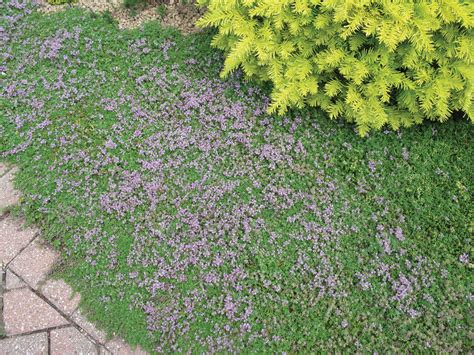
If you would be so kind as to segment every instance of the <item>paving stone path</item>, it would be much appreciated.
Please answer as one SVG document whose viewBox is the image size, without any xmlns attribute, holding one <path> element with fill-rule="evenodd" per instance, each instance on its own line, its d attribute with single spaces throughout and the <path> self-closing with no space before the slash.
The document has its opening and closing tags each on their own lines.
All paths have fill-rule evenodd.
<svg viewBox="0 0 474 355">
<path fill-rule="evenodd" d="M 75 354 L 147 354 L 139 349 L 133 350 L 119 338 L 107 339 L 105 333 L 90 323 L 78 309 L 80 294 L 74 294 L 71 288 L 63 280 L 56 280 L 49 277 L 53 266 L 59 258 L 59 254 L 48 246 L 41 237 L 38 229 L 24 227 L 22 221 L 10 217 L 5 210 L 19 202 L 20 194 L 14 190 L 12 182 L 16 169 L 0 163 L 0 355 Z"/>
</svg>

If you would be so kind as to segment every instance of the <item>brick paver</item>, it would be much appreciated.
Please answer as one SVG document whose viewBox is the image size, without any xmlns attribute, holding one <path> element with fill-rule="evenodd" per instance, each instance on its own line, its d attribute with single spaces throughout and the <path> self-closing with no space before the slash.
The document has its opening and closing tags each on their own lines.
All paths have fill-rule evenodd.
<svg viewBox="0 0 474 355">
<path fill-rule="evenodd" d="M 48 341 L 46 333 L 39 333 L 35 334 L 8 338 L 0 340 L 0 354 L 5 355 L 44 355 L 48 354 Z"/>
<path fill-rule="evenodd" d="M 5 174 L 0 174 L 0 211 L 4 210 L 5 208 L 10 207 L 18 203 L 20 196 L 18 192 L 14 190 L 12 181 L 17 170 L 15 167 Z"/>
<path fill-rule="evenodd" d="M 73 292 L 72 288 L 68 285 L 62 280 L 54 280 L 50 279 L 41 287 L 40 292 L 52 303 L 60 310 L 64 313 L 68 315 L 72 314 L 77 308 L 79 304 L 80 300 L 80 295 Z"/>
<path fill-rule="evenodd" d="M 27 285 L 22 281 L 14 274 L 8 269 L 7 268 L 6 275 L 6 290 L 10 290 L 18 288 L 24 287 Z"/>
<path fill-rule="evenodd" d="M 23 288 L 7 291 L 4 295 L 4 318 L 6 334 L 13 335 L 25 333 L 68 324 L 68 321 L 64 318 L 54 309 L 30 290 L 29 288 Z"/>
<path fill-rule="evenodd" d="M 105 343 L 106 339 L 106 333 L 96 328 L 95 325 L 88 321 L 86 317 L 78 310 L 72 315 L 72 320 L 83 329 L 90 335 L 95 339 L 102 344 Z"/>
<path fill-rule="evenodd" d="M 5 276 L 4 275 L 4 271 L 3 266 L 4 265 L 0 264 L 0 337 L 2 337 L 5 335 L 5 331 L 4 326 L 2 314 L 3 306 L 3 300 L 4 286 L 3 281 L 2 281 Z"/>
<path fill-rule="evenodd" d="M 100 348 L 99 355 L 116 355 L 113 353 L 103 346 L 100 346 Z"/>
<path fill-rule="evenodd" d="M 2 177 L 9 169 L 9 168 L 6 164 L 2 163 L 0 163 L 0 177 Z"/>
<path fill-rule="evenodd" d="M 68 327 L 51 331 L 50 335 L 51 347 L 51 355 L 78 354 L 86 355 L 93 354 L 98 354 L 97 348 L 95 344 L 90 341 L 86 336 L 73 327 Z"/>
<path fill-rule="evenodd" d="M 141 350 L 139 347 L 134 350 L 120 338 L 115 338 L 105 344 L 106 348 L 114 355 L 146 355 L 147 353 Z"/>
<path fill-rule="evenodd" d="M 58 257 L 58 254 L 39 240 L 35 240 L 11 262 L 10 267 L 14 272 L 20 276 L 34 289 L 38 288 L 41 282 L 45 281 L 53 266 Z"/>
<path fill-rule="evenodd" d="M 20 223 L 16 220 L 10 217 L 5 217 L 0 220 L 0 263 L 7 264 L 16 256 L 21 249 L 28 245 L 29 242 L 33 239 L 37 232 L 37 230 L 32 228 L 22 228 Z"/>
<path fill-rule="evenodd" d="M 23 222 L 5 215 L 4 209 L 19 202 L 19 195 L 13 188 L 12 180 L 17 170 L 0 163 L 0 276 L 5 272 L 5 291 L 0 281 L 0 334 L 3 326 L 7 337 L 0 340 L 0 355 L 78 354 L 120 354 L 132 354 L 139 355 L 147 354 L 139 349 L 133 350 L 121 339 L 116 338 L 106 343 L 106 334 L 98 329 L 77 310 L 81 295 L 73 293 L 71 288 L 64 281 L 48 279 L 52 268 L 60 255 L 44 244 L 35 228 L 22 228 Z"/>
</svg>

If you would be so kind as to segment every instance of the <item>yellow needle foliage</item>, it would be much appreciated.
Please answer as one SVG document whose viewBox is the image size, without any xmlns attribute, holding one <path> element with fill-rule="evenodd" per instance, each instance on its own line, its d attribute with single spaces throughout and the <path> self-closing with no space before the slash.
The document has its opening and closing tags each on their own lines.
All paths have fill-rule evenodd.
<svg viewBox="0 0 474 355">
<path fill-rule="evenodd" d="M 197 24 L 203 27 L 218 27 L 218 33 L 213 40 L 213 45 L 227 52 L 222 76 L 240 67 L 248 77 L 272 81 L 274 87 L 269 111 L 283 113 L 290 107 L 317 106 L 326 111 L 332 119 L 341 117 L 356 124 L 360 134 L 389 125 L 394 129 L 419 123 L 426 119 L 437 121 L 449 120 L 453 111 L 462 111 L 474 123 L 473 95 L 474 75 L 474 1 L 450 0 L 268 0 L 198 0 L 198 4 L 209 9 Z"/>
</svg>

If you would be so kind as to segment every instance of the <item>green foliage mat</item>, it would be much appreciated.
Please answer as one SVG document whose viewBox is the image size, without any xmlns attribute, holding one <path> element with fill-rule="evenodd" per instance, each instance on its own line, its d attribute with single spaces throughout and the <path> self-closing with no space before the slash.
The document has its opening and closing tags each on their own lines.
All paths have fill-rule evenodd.
<svg viewBox="0 0 474 355">
<path fill-rule="evenodd" d="M 315 110 L 293 111 L 285 117 L 266 116 L 269 90 L 259 88 L 236 75 L 223 82 L 218 78 L 223 56 L 210 48 L 211 32 L 184 37 L 153 22 L 140 29 L 120 31 L 108 18 L 74 9 L 52 15 L 40 14 L 21 3 L 2 4 L 2 51 L 0 113 L 0 158 L 20 167 L 14 185 L 23 192 L 21 204 L 15 211 L 41 227 L 44 235 L 64 256 L 56 272 L 82 294 L 81 308 L 101 327 L 153 352 L 200 352 L 421 351 L 468 351 L 473 348 L 469 335 L 472 328 L 472 259 L 473 125 L 456 118 L 442 125 L 429 123 L 406 130 L 380 132 L 361 139 L 350 125 L 332 120 Z"/>
</svg>

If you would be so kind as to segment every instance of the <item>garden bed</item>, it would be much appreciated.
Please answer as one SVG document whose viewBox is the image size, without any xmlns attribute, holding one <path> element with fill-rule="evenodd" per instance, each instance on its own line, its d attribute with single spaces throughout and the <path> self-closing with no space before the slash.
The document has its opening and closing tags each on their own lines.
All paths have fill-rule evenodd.
<svg viewBox="0 0 474 355">
<path fill-rule="evenodd" d="M 267 115 L 268 90 L 243 80 L 239 72 L 223 82 L 218 76 L 222 63 L 222 54 L 210 48 L 210 35 L 201 33 L 185 36 L 154 21 L 138 29 L 122 31 L 107 17 L 75 8 L 47 15 L 16 2 L 3 6 L 2 37 L 3 55 L 0 128 L 0 158 L 19 166 L 16 184 L 23 194 L 21 206 L 16 212 L 42 228 L 43 234 L 62 254 L 63 266 L 58 272 L 81 293 L 81 309 L 110 334 L 116 333 L 128 342 L 156 352 L 200 352 L 421 351 L 470 351 L 470 313 L 472 298 L 471 229 L 474 150 L 472 124 L 458 118 L 444 124 L 428 124 L 398 131 L 383 131 L 360 138 L 350 124 L 331 120 L 317 110 L 299 110 L 282 117 Z"/>
</svg>

